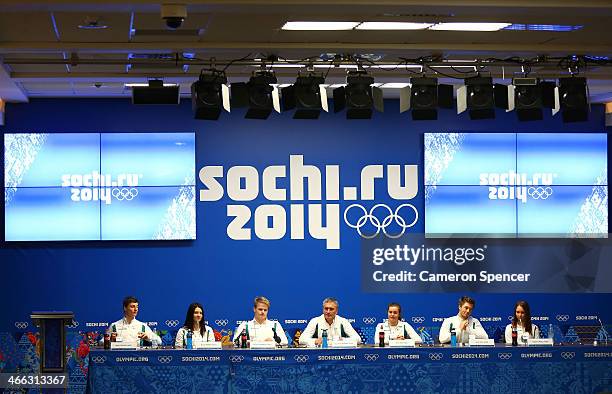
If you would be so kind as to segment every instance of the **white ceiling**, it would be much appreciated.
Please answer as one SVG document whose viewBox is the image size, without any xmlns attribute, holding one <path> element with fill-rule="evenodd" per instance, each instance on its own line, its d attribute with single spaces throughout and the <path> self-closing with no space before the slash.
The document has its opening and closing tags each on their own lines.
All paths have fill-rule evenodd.
<svg viewBox="0 0 612 394">
<path fill-rule="evenodd" d="M 218 68 L 223 68 L 230 61 L 243 58 L 227 68 L 229 81 L 245 81 L 256 68 L 251 65 L 256 57 L 276 56 L 281 59 L 295 60 L 318 57 L 324 53 L 347 54 L 374 54 L 381 57 L 379 63 L 398 64 L 402 59 L 435 58 L 439 66 L 449 60 L 504 59 L 512 57 L 513 61 L 491 64 L 482 71 L 508 83 L 515 73 L 525 71 L 513 60 L 541 58 L 531 68 L 532 76 L 551 78 L 569 75 L 567 68 L 558 65 L 558 59 L 569 55 L 612 56 L 612 37 L 609 26 L 612 19 L 612 0 L 545 0 L 469 1 L 320 0 L 304 1 L 256 0 L 176 1 L 187 5 L 188 16 L 181 28 L 175 31 L 167 30 L 160 16 L 160 4 L 143 1 L 79 1 L 31 2 L 15 0 L 3 0 L 0 5 L 0 98 L 10 101 L 26 101 L 32 97 L 129 97 L 132 93 L 123 83 L 142 82 L 155 77 L 181 84 L 181 93 L 187 96 L 202 67 L 209 68 L 213 57 Z M 467 32 L 422 31 L 370 31 L 304 32 L 279 30 L 287 20 L 399 21 L 414 22 L 503 22 L 529 24 L 582 25 L 582 29 L 568 32 L 531 31 Z M 603 64 L 581 67 L 580 73 L 588 78 L 591 97 L 594 102 L 612 101 L 612 67 Z M 401 66 L 394 70 L 370 70 L 378 82 L 405 82 L 421 69 Z M 474 74 L 460 74 L 472 69 L 427 68 L 423 70 L 432 76 L 436 71 L 460 78 Z M 298 69 L 276 69 L 279 83 L 292 83 Z M 346 73 L 345 68 L 330 68 L 327 83 L 343 83 Z M 94 20 L 108 28 L 87 30 L 78 27 Z M 461 80 L 437 75 L 447 83 L 462 84 Z M 395 97 L 397 90 L 385 89 L 385 97 Z M 193 54 L 193 60 L 183 58 L 186 53 Z"/>
</svg>

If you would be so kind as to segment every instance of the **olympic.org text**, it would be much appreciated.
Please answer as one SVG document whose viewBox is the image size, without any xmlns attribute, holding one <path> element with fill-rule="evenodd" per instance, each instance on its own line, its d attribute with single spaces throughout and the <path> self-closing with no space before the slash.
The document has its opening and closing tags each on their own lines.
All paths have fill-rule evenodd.
<svg viewBox="0 0 612 394">
<path fill-rule="evenodd" d="M 379 266 L 391 261 L 405 262 L 413 266 L 420 262 L 451 262 L 459 266 L 467 262 L 482 262 L 485 258 L 485 252 L 487 244 L 480 248 L 452 248 L 426 247 L 422 245 L 416 248 L 410 247 L 407 245 L 397 245 L 393 248 L 377 248 L 373 249 L 372 262 L 374 265 Z"/>
<path fill-rule="evenodd" d="M 68 174 L 62 175 L 62 187 L 71 187 L 71 200 L 77 202 L 86 201 L 104 201 L 107 205 L 112 203 L 112 197 L 120 201 L 126 200 L 129 201 L 136 197 L 138 193 L 137 185 L 142 174 L 118 174 L 114 181 L 110 174 L 99 174 L 96 170 L 91 173 L 85 174 Z"/>
<path fill-rule="evenodd" d="M 519 173 L 509 170 L 508 172 L 502 173 L 480 173 L 480 186 L 489 186 L 489 199 L 494 200 L 518 200 L 524 203 L 527 203 L 527 197 L 534 199 L 547 199 L 552 193 L 553 178 L 558 174 L 548 173 L 535 173 L 530 177 L 525 173 Z"/>
<path fill-rule="evenodd" d="M 321 167 L 304 164 L 304 155 L 289 155 L 289 165 L 272 165 L 265 167 L 261 173 L 257 167 L 243 165 L 233 166 L 227 169 L 222 166 L 203 166 L 199 172 L 199 178 L 204 187 L 199 191 L 199 201 L 213 202 L 221 200 L 226 192 L 230 200 L 238 202 L 251 202 L 263 196 L 267 201 L 282 202 L 291 201 L 289 208 L 279 204 L 262 204 L 255 207 L 244 204 L 227 204 L 227 216 L 232 218 L 227 227 L 227 236 L 234 240 L 251 240 L 253 233 L 258 238 L 264 240 L 278 240 L 288 235 L 293 239 L 305 239 L 306 228 L 308 234 L 315 239 L 325 240 L 327 249 L 340 249 L 340 221 L 343 216 L 340 211 L 340 201 L 375 200 L 375 183 L 385 183 L 388 196 L 395 200 L 410 200 L 418 195 L 418 167 L 414 165 L 367 165 L 361 168 L 359 185 L 340 187 L 340 165 L 325 165 Z M 282 182 L 288 184 L 288 188 L 278 187 Z M 322 203 L 302 203 L 307 201 L 318 201 Z"/>
</svg>

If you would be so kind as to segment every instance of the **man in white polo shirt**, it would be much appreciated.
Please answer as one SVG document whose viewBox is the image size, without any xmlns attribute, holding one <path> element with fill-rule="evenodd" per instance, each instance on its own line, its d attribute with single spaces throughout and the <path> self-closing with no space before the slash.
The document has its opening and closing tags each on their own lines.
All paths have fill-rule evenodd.
<svg viewBox="0 0 612 394">
<path fill-rule="evenodd" d="M 475 305 L 475 301 L 470 297 L 464 296 L 459 299 L 458 306 L 459 310 L 457 315 L 445 319 L 440 329 L 439 336 L 439 342 L 442 344 L 451 342 L 451 331 L 455 332 L 457 340 L 457 343 L 468 343 L 470 335 L 474 335 L 475 338 L 480 339 L 488 339 L 488 336 L 486 332 L 479 321 L 471 315 Z"/>
<path fill-rule="evenodd" d="M 326 298 L 323 302 L 323 314 L 310 320 L 306 328 L 302 333 L 299 339 L 299 345 L 320 346 L 322 342 L 322 334 L 325 329 L 329 339 L 346 338 L 355 339 L 357 343 L 361 343 L 361 339 L 359 335 L 353 328 L 348 320 L 337 315 L 338 309 L 338 301 L 333 298 Z"/>
<path fill-rule="evenodd" d="M 122 319 L 111 324 L 107 330 L 107 333 L 111 334 L 115 332 L 120 340 L 127 343 L 133 343 L 137 346 L 142 346 L 142 341 L 148 341 L 155 345 L 159 346 L 162 342 L 160 337 L 154 333 L 147 324 L 139 321 L 135 318 L 138 313 L 139 308 L 138 301 L 135 297 L 131 296 L 124 297 L 123 304 L 124 316 Z"/>
</svg>

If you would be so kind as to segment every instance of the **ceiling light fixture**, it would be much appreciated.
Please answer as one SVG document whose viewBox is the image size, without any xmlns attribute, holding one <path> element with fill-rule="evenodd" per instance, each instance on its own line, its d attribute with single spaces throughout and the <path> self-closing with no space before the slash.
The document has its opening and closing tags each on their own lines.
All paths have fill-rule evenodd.
<svg viewBox="0 0 612 394">
<path fill-rule="evenodd" d="M 474 23 L 468 22 L 455 22 L 451 23 L 439 23 L 429 27 L 429 30 L 448 31 L 466 31 L 483 32 L 487 32 L 498 31 L 507 27 L 511 25 L 511 23 L 488 23 L 478 22 Z"/>
<path fill-rule="evenodd" d="M 347 85 L 344 87 L 339 87 L 333 91 L 334 105 L 334 113 L 347 109 L 346 115 L 347 119 L 370 119 L 374 108 L 379 112 L 384 112 L 384 106 L 382 89 L 370 86 L 374 83 L 374 78 L 369 75 L 363 70 L 357 71 L 349 71 L 347 78 Z"/>
<path fill-rule="evenodd" d="M 353 30 L 360 22 L 331 21 L 288 21 L 283 25 L 282 30 L 301 31 L 323 31 L 346 30 Z"/>
<path fill-rule="evenodd" d="M 359 30 L 423 30 L 433 25 L 432 23 L 424 23 L 402 22 L 381 22 L 372 21 L 368 22 L 363 22 L 354 29 Z"/>
</svg>

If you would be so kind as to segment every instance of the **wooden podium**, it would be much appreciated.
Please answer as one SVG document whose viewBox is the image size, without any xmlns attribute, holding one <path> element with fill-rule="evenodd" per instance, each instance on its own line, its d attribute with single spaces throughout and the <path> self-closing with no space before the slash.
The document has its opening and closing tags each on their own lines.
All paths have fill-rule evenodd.
<svg viewBox="0 0 612 394">
<path fill-rule="evenodd" d="M 40 327 L 40 373 L 61 373 L 66 371 L 66 354 L 65 331 L 66 325 L 71 325 L 73 321 L 74 316 L 73 312 L 65 311 L 33 311 L 30 316 L 35 326 Z"/>
</svg>

